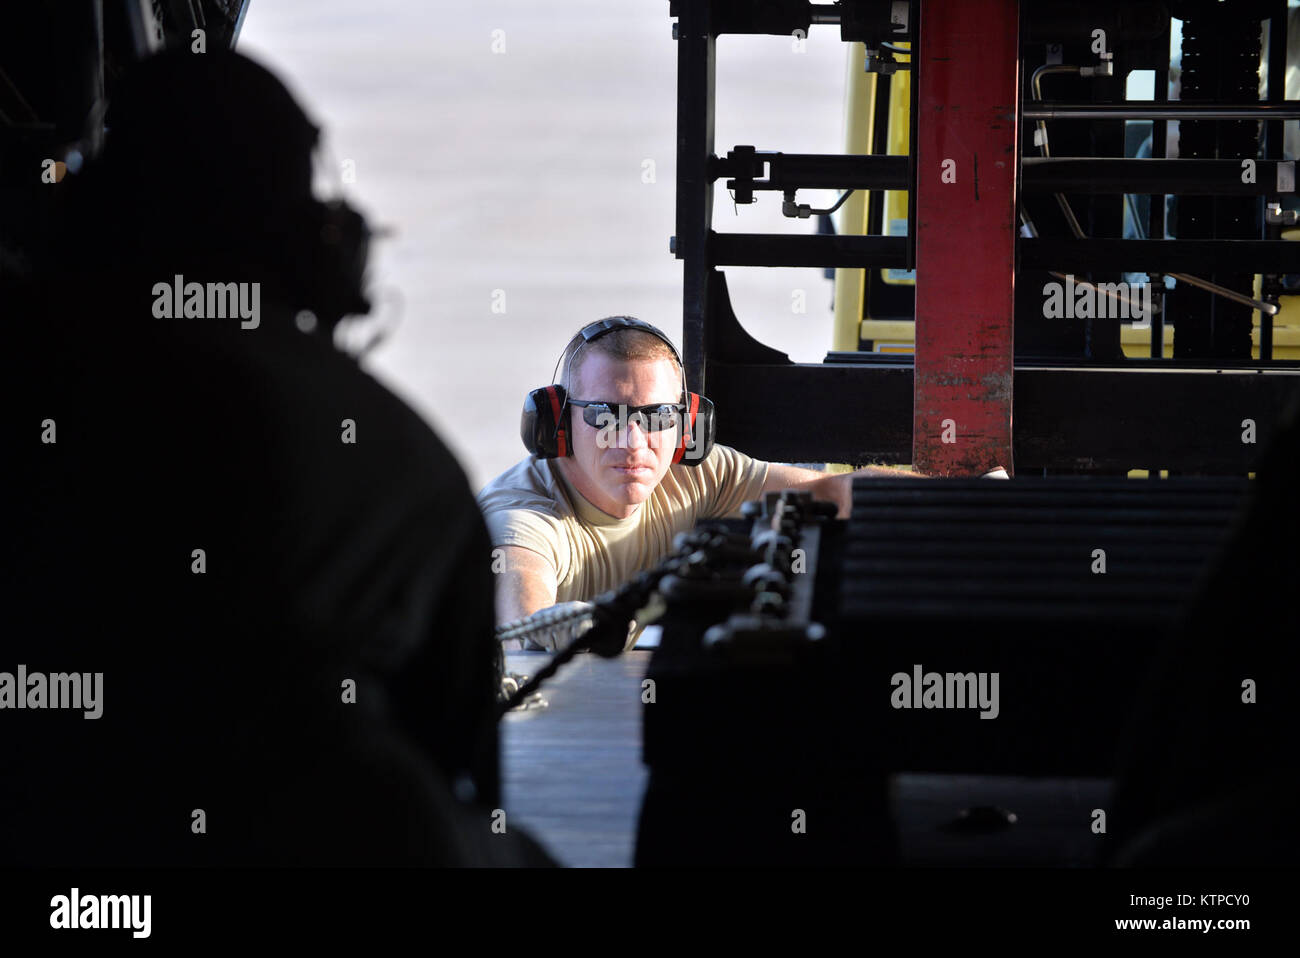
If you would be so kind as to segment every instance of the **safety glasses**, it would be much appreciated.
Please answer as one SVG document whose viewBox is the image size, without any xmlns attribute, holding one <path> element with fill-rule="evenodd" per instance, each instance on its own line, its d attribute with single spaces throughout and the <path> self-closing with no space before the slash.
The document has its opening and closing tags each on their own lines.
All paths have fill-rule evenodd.
<svg viewBox="0 0 1300 958">
<path fill-rule="evenodd" d="M 660 403 L 641 406 L 633 406 L 603 401 L 583 401 L 568 399 L 568 404 L 582 408 L 584 422 L 597 429 L 616 427 L 620 429 L 635 422 L 646 432 L 656 432 L 678 426 L 685 412 L 685 405 L 673 403 Z"/>
</svg>

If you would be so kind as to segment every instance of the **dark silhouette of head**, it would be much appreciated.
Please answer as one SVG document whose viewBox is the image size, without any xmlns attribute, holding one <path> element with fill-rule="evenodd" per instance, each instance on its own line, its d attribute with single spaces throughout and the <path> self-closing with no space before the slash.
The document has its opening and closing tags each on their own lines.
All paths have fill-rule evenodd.
<svg viewBox="0 0 1300 958">
<path fill-rule="evenodd" d="M 71 186 L 69 238 L 55 267 L 109 274 L 136 285 L 180 273 L 199 281 L 260 281 L 264 301 L 278 302 L 285 311 L 311 310 L 329 326 L 345 315 L 369 310 L 361 288 L 369 235 L 363 219 L 344 204 L 322 203 L 312 193 L 313 154 L 320 132 L 276 76 L 244 56 L 224 51 L 199 54 L 171 51 L 140 62 L 120 78 L 108 107 L 105 150 Z"/>
</svg>

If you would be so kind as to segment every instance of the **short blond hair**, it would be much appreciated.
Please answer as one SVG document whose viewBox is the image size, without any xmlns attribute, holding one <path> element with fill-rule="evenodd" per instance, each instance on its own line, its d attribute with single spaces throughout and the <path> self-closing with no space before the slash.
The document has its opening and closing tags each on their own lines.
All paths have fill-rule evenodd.
<svg viewBox="0 0 1300 958">
<path fill-rule="evenodd" d="M 566 390 L 570 389 L 586 357 L 596 351 L 621 362 L 648 361 L 666 359 L 671 362 L 677 376 L 681 377 L 681 369 L 673 348 L 654 334 L 641 329 L 625 328 L 609 332 L 590 342 L 585 342 L 579 337 L 575 337 L 577 343 L 571 342 L 571 349 L 567 351 L 564 367 L 567 371 L 561 384 Z"/>
</svg>

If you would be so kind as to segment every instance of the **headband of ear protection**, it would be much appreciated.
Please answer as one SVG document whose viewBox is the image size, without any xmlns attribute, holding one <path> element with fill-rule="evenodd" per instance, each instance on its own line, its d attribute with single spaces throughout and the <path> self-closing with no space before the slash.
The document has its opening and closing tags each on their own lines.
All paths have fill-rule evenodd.
<svg viewBox="0 0 1300 958">
<path fill-rule="evenodd" d="M 605 318 L 589 324 L 573 337 L 560 360 L 565 362 L 564 374 L 560 382 L 531 391 L 526 395 L 521 421 L 521 437 L 528 452 L 540 458 L 554 459 L 573 455 L 567 417 L 568 397 L 562 382 L 567 382 L 574 358 L 583 346 L 617 329 L 637 329 L 652 334 L 669 346 L 682 372 L 682 401 L 685 405 L 688 427 L 679 438 L 671 463 L 697 466 L 707 457 L 714 445 L 715 417 L 713 403 L 703 396 L 688 391 L 683 364 L 676 348 L 664 333 L 652 325 L 633 317 L 619 316 Z"/>
</svg>

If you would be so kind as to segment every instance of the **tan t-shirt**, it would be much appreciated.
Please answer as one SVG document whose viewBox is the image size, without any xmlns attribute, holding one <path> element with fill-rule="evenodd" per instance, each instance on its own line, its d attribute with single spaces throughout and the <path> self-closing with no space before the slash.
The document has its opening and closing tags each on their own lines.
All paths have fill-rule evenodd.
<svg viewBox="0 0 1300 958">
<path fill-rule="evenodd" d="M 734 516 L 745 501 L 759 498 L 770 465 L 724 445 L 716 445 L 699 466 L 672 465 L 652 494 L 631 516 L 619 520 L 598 509 L 569 484 L 552 461 L 529 456 L 487 484 L 477 496 L 494 547 L 512 545 L 535 551 L 553 563 L 558 585 L 556 602 L 587 601 L 606 591 L 617 588 L 670 553 L 675 534 L 692 529 L 697 520 Z"/>
</svg>

